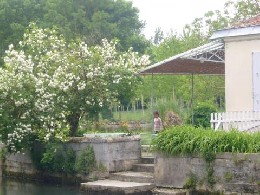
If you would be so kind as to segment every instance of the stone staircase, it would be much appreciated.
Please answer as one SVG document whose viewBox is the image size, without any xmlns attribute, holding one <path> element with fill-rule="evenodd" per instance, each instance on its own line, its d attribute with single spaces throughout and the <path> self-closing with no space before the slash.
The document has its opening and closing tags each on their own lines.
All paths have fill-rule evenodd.
<svg viewBox="0 0 260 195">
<path fill-rule="evenodd" d="M 142 157 L 140 163 L 134 164 L 131 171 L 120 172 L 110 173 L 109 179 L 99 180 L 93 182 L 83 183 L 81 185 L 81 191 L 85 192 L 89 195 L 198 195 L 198 193 L 189 190 L 181 189 L 163 188 L 159 188 L 154 185 L 154 158 L 150 146 L 142 146 Z"/>
<path fill-rule="evenodd" d="M 155 187 L 154 182 L 154 159 L 151 155 L 149 156 L 142 156 L 140 163 L 134 164 L 131 171 L 111 173 L 108 179 L 95 181 L 81 184 L 81 191 L 85 191 L 89 195 L 126 195 L 124 194 L 131 195 L 153 195 L 152 191 Z"/>
<path fill-rule="evenodd" d="M 132 171 L 123 172 L 111 173 L 110 176 L 111 179 L 116 180 L 129 182 L 148 183 L 153 183 L 154 181 L 154 175 L 153 177 L 154 169 L 154 158 L 152 157 L 142 157 L 141 159 L 141 163 L 139 164 L 134 164 L 133 167 Z"/>
</svg>

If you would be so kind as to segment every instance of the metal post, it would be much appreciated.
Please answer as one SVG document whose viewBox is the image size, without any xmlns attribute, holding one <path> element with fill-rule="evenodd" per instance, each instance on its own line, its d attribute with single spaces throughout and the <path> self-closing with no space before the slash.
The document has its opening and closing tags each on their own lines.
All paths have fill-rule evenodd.
<svg viewBox="0 0 260 195">
<path fill-rule="evenodd" d="M 191 95 L 192 95 L 191 98 L 191 109 L 192 121 L 192 125 L 194 125 L 194 76 L 192 72 L 191 77 L 192 84 Z"/>
<path fill-rule="evenodd" d="M 153 113 L 154 109 L 154 81 L 153 72 L 152 74 L 152 79 L 151 94 L 151 113 Z M 154 124 L 154 120 L 152 116 L 152 128 L 151 132 L 153 135 L 154 128 L 153 130 Z"/>
<path fill-rule="evenodd" d="M 153 113 L 153 111 L 154 107 L 153 109 L 154 105 L 154 77 L 152 72 L 152 79 L 151 92 L 151 109 Z"/>
</svg>

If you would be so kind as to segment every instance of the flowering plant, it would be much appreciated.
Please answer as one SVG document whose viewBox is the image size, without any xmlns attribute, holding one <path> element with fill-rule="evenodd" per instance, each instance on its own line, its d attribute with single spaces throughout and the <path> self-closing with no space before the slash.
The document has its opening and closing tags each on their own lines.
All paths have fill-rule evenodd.
<svg viewBox="0 0 260 195">
<path fill-rule="evenodd" d="M 27 146 L 29 141 L 32 137 L 47 141 L 51 138 L 65 140 L 68 135 L 72 136 L 76 134 L 80 119 L 84 116 L 88 117 L 92 111 L 99 112 L 103 105 L 113 101 L 117 101 L 122 86 L 131 90 L 138 81 L 137 74 L 141 67 L 146 65 L 150 62 L 148 56 L 140 56 L 131 50 L 121 53 L 116 50 L 116 41 L 110 42 L 104 39 L 100 45 L 92 47 L 88 47 L 85 43 L 80 41 L 69 43 L 55 30 L 51 29 L 41 29 L 32 23 L 17 47 L 10 45 L 6 53 L 4 60 L 4 67 L 0 68 L 0 113 L 1 121 L 0 125 L 1 139 L 8 147 L 10 152 L 16 152 Z"/>
</svg>

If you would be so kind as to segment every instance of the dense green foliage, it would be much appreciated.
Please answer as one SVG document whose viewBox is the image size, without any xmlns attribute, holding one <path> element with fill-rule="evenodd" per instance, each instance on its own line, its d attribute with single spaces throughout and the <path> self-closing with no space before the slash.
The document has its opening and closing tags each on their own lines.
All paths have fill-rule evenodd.
<svg viewBox="0 0 260 195">
<path fill-rule="evenodd" d="M 23 0 L 19 1 L 15 0 L 1 0 L 0 3 L 0 57 L 2 57 L 9 44 L 14 44 L 19 42 L 30 22 L 35 22 L 40 28 L 51 28 L 55 26 L 62 32 L 67 40 L 82 38 L 90 45 L 94 45 L 99 44 L 101 40 L 105 38 L 111 40 L 115 38 L 119 40 L 120 42 L 119 48 L 124 51 L 128 50 L 129 47 L 133 47 L 134 50 L 143 53 L 149 45 L 149 43 L 141 33 L 141 31 L 144 26 L 144 22 L 140 21 L 138 17 L 139 10 L 132 6 L 132 2 L 123 0 L 119 0 L 115 1 L 111 0 L 83 0 L 85 1 L 78 0 L 74 1 L 70 0 Z"/>
<path fill-rule="evenodd" d="M 74 163 L 75 165 L 76 155 L 72 148 L 67 147 L 65 144 L 52 144 L 50 143 L 46 145 L 46 149 L 44 153 L 40 162 L 42 169 L 50 172 L 65 173 L 73 173 L 75 172 Z"/>
<path fill-rule="evenodd" d="M 193 115 L 193 125 L 195 125 L 197 127 L 202 127 L 206 128 L 210 127 L 210 114 L 216 112 L 217 110 L 213 105 L 205 103 L 202 103 L 198 105 L 194 108 Z"/>
<path fill-rule="evenodd" d="M 240 132 L 233 130 L 228 132 L 226 131 L 214 131 L 209 129 L 190 127 L 192 126 L 177 126 L 164 131 L 158 134 L 157 138 L 155 140 L 155 150 L 171 155 L 175 155 L 184 154 L 182 155 L 191 154 L 202 154 L 205 158 L 210 157 L 208 154 L 213 154 L 225 152 L 244 153 L 255 153 L 260 151 L 260 133 L 252 133 Z"/>
<path fill-rule="evenodd" d="M 75 167 L 76 171 L 83 174 L 87 174 L 91 172 L 96 167 L 96 163 L 95 154 L 93 148 L 94 147 L 88 146 L 83 150 L 77 158 L 75 163 Z"/>
<path fill-rule="evenodd" d="M 76 157 L 76 152 L 67 144 L 59 142 L 51 142 L 47 143 L 35 142 L 35 143 L 31 150 L 31 156 L 34 164 L 37 169 L 48 172 L 53 173 L 74 174 L 79 173 L 84 174 L 88 174 L 96 168 L 97 168 L 94 150 L 92 146 L 88 146 L 83 150 Z"/>
<path fill-rule="evenodd" d="M 60 142 L 54 142 L 44 143 L 37 141 L 35 141 L 33 146 L 31 149 L 31 156 L 35 167 L 40 170 L 55 173 L 62 173 L 69 174 L 75 173 L 75 168 L 76 154 L 73 150 L 73 149 L 69 147 L 65 144 Z"/>
</svg>

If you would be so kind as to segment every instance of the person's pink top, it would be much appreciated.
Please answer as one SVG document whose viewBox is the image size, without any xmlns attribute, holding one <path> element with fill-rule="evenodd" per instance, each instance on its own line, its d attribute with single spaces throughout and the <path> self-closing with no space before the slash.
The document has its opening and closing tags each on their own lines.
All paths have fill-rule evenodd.
<svg viewBox="0 0 260 195">
<path fill-rule="evenodd" d="M 157 132 L 162 130 L 162 122 L 160 117 L 156 118 L 154 118 L 154 131 Z"/>
</svg>

